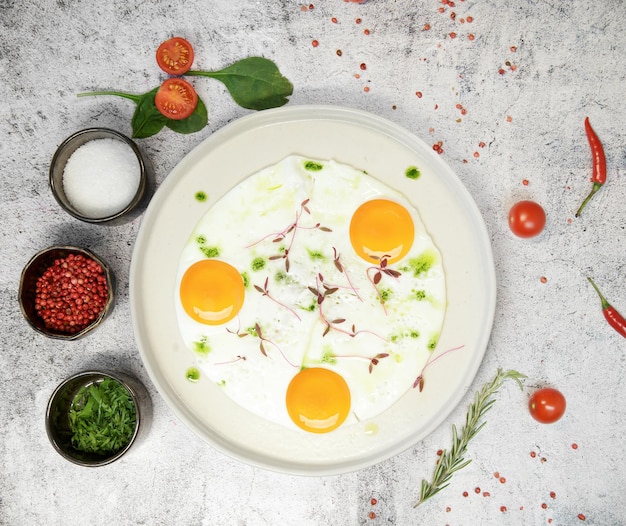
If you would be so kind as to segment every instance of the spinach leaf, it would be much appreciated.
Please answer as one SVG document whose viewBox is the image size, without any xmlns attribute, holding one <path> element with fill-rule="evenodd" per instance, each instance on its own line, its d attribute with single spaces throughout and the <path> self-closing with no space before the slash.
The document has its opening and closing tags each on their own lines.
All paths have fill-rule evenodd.
<svg viewBox="0 0 626 526">
<path fill-rule="evenodd" d="M 107 95 L 117 96 L 131 100 L 137 104 L 138 104 L 142 95 L 140 95 L 118 91 L 96 91 L 94 92 L 86 92 L 77 94 L 78 97 L 90 96 Z"/>
<path fill-rule="evenodd" d="M 262 57 L 248 57 L 218 71 L 189 70 L 185 75 L 209 77 L 220 81 L 224 84 L 236 103 L 245 109 L 260 110 L 282 106 L 288 102 L 288 98 L 293 92 L 293 84 L 281 74 L 275 63 Z M 111 95 L 129 99 L 137 105 L 131 121 L 133 138 L 146 138 L 157 134 L 165 127 L 182 134 L 194 133 L 204 128 L 208 122 L 208 113 L 206 105 L 200 98 L 194 111 L 188 118 L 180 120 L 170 119 L 159 112 L 155 104 L 155 96 L 159 87 L 143 94 L 135 94 L 117 91 L 102 91 L 79 93 L 78 96 Z"/>
<path fill-rule="evenodd" d="M 197 132 L 206 126 L 208 122 L 208 114 L 206 106 L 202 100 L 198 97 L 198 103 L 195 110 L 188 118 L 181 120 L 170 119 L 161 114 L 155 106 L 155 96 L 159 88 L 158 87 L 144 94 L 133 94 L 116 91 L 102 91 L 77 94 L 80 96 L 103 95 L 117 96 L 131 100 L 137 105 L 131 121 L 133 138 L 146 138 L 157 134 L 166 126 L 176 132 L 185 134 Z"/>
<path fill-rule="evenodd" d="M 210 77 L 223 82 L 236 103 L 242 107 L 255 110 L 262 110 L 282 106 L 288 102 L 288 98 L 293 92 L 293 84 L 281 74 L 277 66 L 271 60 L 261 57 L 249 57 L 236 62 L 222 70 L 212 71 L 190 70 L 185 75 Z"/>
<path fill-rule="evenodd" d="M 208 112 L 206 106 L 202 100 L 198 98 L 197 106 L 192 114 L 187 118 L 180 120 L 167 119 L 165 124 L 168 128 L 177 133 L 186 134 L 194 133 L 200 130 L 206 126 L 208 122 Z"/>
<path fill-rule="evenodd" d="M 159 112 L 155 105 L 155 95 L 159 88 L 155 88 L 149 92 L 139 96 L 136 108 L 131 121 L 133 131 L 132 138 L 146 138 L 157 134 L 166 124 L 169 119 Z"/>
</svg>

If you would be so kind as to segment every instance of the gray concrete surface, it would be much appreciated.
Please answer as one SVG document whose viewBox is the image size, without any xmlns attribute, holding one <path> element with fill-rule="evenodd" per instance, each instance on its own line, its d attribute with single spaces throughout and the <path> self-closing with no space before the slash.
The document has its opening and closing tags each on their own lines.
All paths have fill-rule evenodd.
<svg viewBox="0 0 626 526">
<path fill-rule="evenodd" d="M 626 341 L 604 323 L 598 299 L 585 278 L 592 274 L 611 302 L 626 313 L 625 162 L 626 6 L 622 0 L 560 2 L 455 0 L 455 7 L 438 1 L 372 0 L 362 5 L 332 0 L 304 4 L 290 1 L 85 2 L 0 0 L 0 193 L 0 268 L 1 347 L 0 371 L 0 524 L 9 525 L 214 525 L 373 525 L 582 524 L 613 525 L 626 524 L 626 457 L 624 445 Z M 441 427 L 420 443 L 392 459 L 358 472 L 335 477 L 301 478 L 256 469 L 216 453 L 171 413 L 150 382 L 134 342 L 128 299 L 128 274 L 134 241 L 142 220 L 110 229 L 77 222 L 58 208 L 46 184 L 49 162 L 58 144 L 71 133 L 89 126 L 107 126 L 129 134 L 133 104 L 117 98 L 77 99 L 79 91 L 111 89 L 140 93 L 155 88 L 163 77 L 153 60 L 156 45 L 173 35 L 186 36 L 195 46 L 197 67 L 214 70 L 246 56 L 260 54 L 275 61 L 296 87 L 290 103 L 342 105 L 367 110 L 402 125 L 430 143 L 442 142 L 443 156 L 465 184 L 480 208 L 491 237 L 498 278 L 498 304 L 491 341 L 472 389 Z M 122 461 L 94 471 L 70 465 L 47 442 L 43 419 L 46 403 L 55 385 L 74 372 L 90 367 L 122 367 L 144 381 L 154 398 L 154 422 L 143 445 Z M 20 270 L 33 253 L 54 243 L 87 245 L 111 264 L 119 280 L 119 299 L 112 315 L 94 336 L 72 343 L 53 341 L 36 334 L 23 320 L 16 299 Z M 512 383 L 503 388 L 484 428 L 468 448 L 472 464 L 454 476 L 449 487 L 426 504 L 414 510 L 421 479 L 431 475 L 438 450 L 450 445 L 452 424 L 462 425 L 473 391 L 491 378 L 498 367 L 514 368 L 528 375 L 523 394 Z M 139 143 L 154 165 L 158 183 L 198 143 L 227 123 L 250 112 L 236 106 L 218 82 L 208 80 L 195 82 L 209 108 L 210 126 L 187 137 L 166 131 Z M 607 149 L 608 181 L 579 219 L 573 216 L 590 187 L 590 154 L 582 125 L 588 115 Z M 507 210 L 522 197 L 539 201 L 549 216 L 544 234 L 532 240 L 517 239 L 508 231 Z M 567 395 L 568 411 L 559 423 L 545 427 L 530 418 L 525 404 L 532 391 L 548 383 Z"/>
</svg>

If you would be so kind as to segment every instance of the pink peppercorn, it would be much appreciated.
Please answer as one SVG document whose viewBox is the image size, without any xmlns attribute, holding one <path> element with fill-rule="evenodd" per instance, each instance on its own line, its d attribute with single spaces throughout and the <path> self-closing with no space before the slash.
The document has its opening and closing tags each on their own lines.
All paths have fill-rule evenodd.
<svg viewBox="0 0 626 526">
<path fill-rule="evenodd" d="M 108 290 L 106 276 L 102 267 L 94 260 L 79 254 L 71 254 L 63 258 L 57 259 L 39 278 L 36 283 L 35 294 L 35 310 L 47 328 L 60 333 L 74 334 L 85 328 L 97 318 L 104 308 L 108 299 Z"/>
</svg>

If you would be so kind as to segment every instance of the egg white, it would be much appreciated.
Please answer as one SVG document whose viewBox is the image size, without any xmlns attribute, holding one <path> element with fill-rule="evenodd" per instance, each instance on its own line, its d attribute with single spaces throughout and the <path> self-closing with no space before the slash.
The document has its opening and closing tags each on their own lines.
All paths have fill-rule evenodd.
<svg viewBox="0 0 626 526">
<path fill-rule="evenodd" d="M 205 214 L 188 240 L 180 258 L 177 284 L 190 264 L 208 257 L 217 257 L 238 269 L 247 284 L 244 305 L 236 318 L 221 326 L 208 326 L 194 321 L 183 311 L 177 287 L 175 303 L 179 328 L 185 345 L 196 354 L 198 367 L 236 402 L 257 415 L 295 429 L 285 407 L 285 393 L 290 380 L 303 367 L 321 366 L 334 370 L 347 381 L 351 394 L 351 415 L 343 425 L 373 417 L 383 412 L 410 389 L 432 352 L 442 326 L 446 308 L 445 276 L 440 252 L 428 234 L 418 212 L 404 196 L 361 170 L 330 160 L 314 160 L 294 155 L 247 178 L 224 196 Z M 379 196 L 402 204 L 411 214 L 415 230 L 414 242 L 407 256 L 388 267 L 401 272 L 398 278 L 383 274 L 376 288 L 370 279 L 378 271 L 356 254 L 350 243 L 349 228 L 352 214 L 364 202 Z M 324 284 L 337 291 L 325 296 L 320 306 L 310 288 L 325 292 Z M 327 322 L 346 319 L 327 330 Z M 265 263 L 262 269 L 255 269 L 254 260 Z M 371 359 L 380 354 L 388 355 L 373 363 Z M 385 294 L 384 306 L 380 303 L 379 294 Z M 261 340 L 253 327 L 261 327 Z M 336 267 L 336 255 L 343 272 Z M 297 228 L 288 231 L 297 219 Z M 288 258 L 281 257 L 288 247 Z"/>
</svg>

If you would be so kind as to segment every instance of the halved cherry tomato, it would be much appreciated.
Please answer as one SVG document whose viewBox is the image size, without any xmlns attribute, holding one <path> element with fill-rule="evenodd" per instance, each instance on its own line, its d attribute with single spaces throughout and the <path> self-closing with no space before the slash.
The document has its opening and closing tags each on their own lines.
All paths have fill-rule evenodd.
<svg viewBox="0 0 626 526">
<path fill-rule="evenodd" d="M 176 75 L 182 75 L 190 69 L 194 59 L 194 51 L 190 43 L 182 37 L 174 37 L 162 43 L 158 48 L 156 54 L 157 63 L 162 70 L 169 74 Z"/>
<path fill-rule="evenodd" d="M 509 215 L 509 225 L 511 230 L 517 237 L 528 238 L 536 236 L 541 233 L 544 228 L 546 221 L 546 215 L 544 210 L 537 202 L 527 200 L 516 203 L 510 210 Z"/>
<path fill-rule="evenodd" d="M 155 95 L 155 104 L 159 112 L 170 119 L 177 120 L 181 120 L 190 116 L 194 111 L 198 102 L 198 97 L 196 91 L 190 83 L 180 78 L 171 78 L 164 81 Z"/>
<path fill-rule="evenodd" d="M 565 412 L 566 406 L 566 402 L 565 398 L 561 392 L 553 388 L 542 388 L 535 392 L 529 399 L 529 410 L 532 417 L 540 423 L 553 423 L 559 420 Z"/>
</svg>

